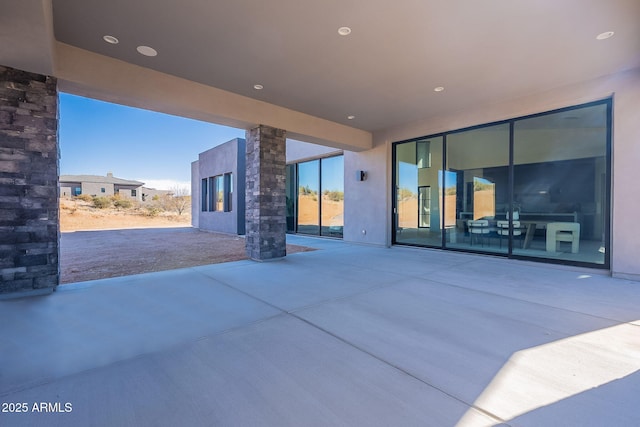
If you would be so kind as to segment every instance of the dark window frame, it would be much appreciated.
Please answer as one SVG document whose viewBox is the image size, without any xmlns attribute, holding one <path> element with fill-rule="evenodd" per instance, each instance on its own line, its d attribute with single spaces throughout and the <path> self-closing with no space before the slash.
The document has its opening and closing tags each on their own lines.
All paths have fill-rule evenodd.
<svg viewBox="0 0 640 427">
<path fill-rule="evenodd" d="M 391 208 L 391 217 L 392 244 L 398 244 L 407 246 L 430 247 L 446 250 L 464 252 L 468 253 L 473 251 L 455 248 L 447 247 L 445 240 L 445 233 L 443 233 L 441 246 L 421 245 L 401 242 L 397 242 L 396 237 L 398 231 L 394 220 L 397 208 L 396 203 L 396 147 L 401 144 L 426 140 L 439 137 L 443 138 L 442 170 L 445 171 L 446 160 L 447 136 L 503 124 L 509 124 L 509 202 L 513 204 L 514 167 L 513 162 L 514 128 L 516 123 L 520 121 L 569 111 L 601 105 L 606 105 L 606 133 L 605 152 L 606 170 L 605 185 L 607 189 L 603 210 L 605 217 L 604 225 L 605 255 L 603 264 L 599 264 L 582 261 L 537 257 L 513 254 L 510 240 L 508 253 L 504 254 L 499 253 L 491 254 L 496 256 L 552 264 L 557 264 L 600 269 L 611 269 L 611 223 L 612 219 L 611 210 L 612 160 L 612 127 L 613 101 L 611 97 L 595 101 L 513 118 L 427 135 L 394 142 L 392 143 Z M 444 185 L 440 196 L 444 198 Z M 440 219 L 444 223 L 444 215 Z"/>
<path fill-rule="evenodd" d="M 201 181 L 201 211 L 203 212 L 207 212 L 208 210 L 208 178 L 202 178 Z"/>
</svg>

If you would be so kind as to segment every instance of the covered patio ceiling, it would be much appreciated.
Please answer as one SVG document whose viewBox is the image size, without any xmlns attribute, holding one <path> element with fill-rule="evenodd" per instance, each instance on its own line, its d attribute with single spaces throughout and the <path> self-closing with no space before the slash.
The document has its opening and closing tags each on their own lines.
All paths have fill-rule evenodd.
<svg viewBox="0 0 640 427">
<path fill-rule="evenodd" d="M 402 0 L 392 3 L 382 0 L 330 0 L 319 2 L 294 0 L 262 1 L 142 0 L 20 0 L 3 7 L 0 64 L 60 77 L 60 90 L 245 128 L 257 122 L 288 128 L 299 139 L 355 149 L 370 148 L 372 133 L 426 118 L 511 99 L 640 67 L 640 2 L 633 0 L 580 0 L 521 2 L 508 0 L 470 1 L 429 0 Z M 182 90 L 185 98 L 193 98 L 192 93 L 202 93 L 204 99 L 190 108 L 176 94 Z M 138 53 L 137 46 L 149 46 L 158 53 L 151 58 Z M 128 90 L 147 81 L 155 82 L 149 88 Z M 614 36 L 598 41 L 597 35 L 612 31 Z M 119 39 L 117 44 L 108 43 L 102 38 L 107 35 Z M 341 27 L 350 27 L 350 35 L 338 34 Z M 171 95 L 148 95 L 154 91 Z"/>
</svg>

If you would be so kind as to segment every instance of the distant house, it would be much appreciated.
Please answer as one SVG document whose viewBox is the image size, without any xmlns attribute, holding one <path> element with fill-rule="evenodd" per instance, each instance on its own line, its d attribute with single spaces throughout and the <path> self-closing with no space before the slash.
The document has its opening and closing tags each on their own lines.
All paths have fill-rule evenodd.
<svg viewBox="0 0 640 427">
<path fill-rule="evenodd" d="M 122 179 L 114 177 L 112 173 L 108 173 L 106 176 L 90 175 L 61 175 L 59 180 L 60 192 L 60 197 L 65 197 L 78 196 L 82 194 L 87 194 L 91 196 L 112 196 L 117 195 L 141 201 L 150 201 L 156 196 L 171 194 L 171 191 L 153 189 L 144 187 L 144 183 L 139 181 Z"/>
</svg>

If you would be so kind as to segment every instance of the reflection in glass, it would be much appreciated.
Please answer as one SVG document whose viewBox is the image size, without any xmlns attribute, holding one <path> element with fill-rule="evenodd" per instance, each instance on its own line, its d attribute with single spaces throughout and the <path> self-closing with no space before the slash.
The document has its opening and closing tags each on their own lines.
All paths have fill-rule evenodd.
<svg viewBox="0 0 640 427">
<path fill-rule="evenodd" d="M 418 170 L 416 160 L 416 142 L 411 142 L 406 144 L 398 145 L 396 149 L 397 175 L 397 229 L 401 231 L 417 228 L 417 199 L 418 177 Z"/>
<path fill-rule="evenodd" d="M 457 190 L 458 174 L 457 172 L 449 171 L 445 171 L 444 176 L 445 180 L 444 185 L 445 190 L 444 205 L 442 199 L 440 202 L 441 211 L 445 212 L 445 228 L 451 229 L 451 228 L 456 226 L 457 222 L 456 217 L 456 209 L 453 208 L 458 205 L 458 194 Z M 439 181 L 442 186 L 442 172 L 439 175 Z M 445 209 L 445 205 L 450 208 Z"/>
<path fill-rule="evenodd" d="M 421 228 L 430 228 L 430 224 L 431 218 L 430 219 L 431 196 L 431 186 L 422 186 L 418 188 L 419 192 L 419 222 L 418 226 Z"/>
<path fill-rule="evenodd" d="M 322 236 L 342 237 L 344 224 L 344 156 L 334 156 L 336 157 L 325 158 L 321 160 L 321 187 L 322 191 L 321 204 L 321 232 Z"/>
<path fill-rule="evenodd" d="M 431 167 L 431 158 L 430 141 L 426 140 L 421 141 L 417 141 L 417 164 L 418 168 L 427 168 Z"/>
<path fill-rule="evenodd" d="M 204 177 L 201 181 L 201 210 L 205 213 L 208 209 L 208 205 L 207 201 L 208 193 L 207 187 L 208 179 Z"/>
<path fill-rule="evenodd" d="M 473 177 L 473 213 L 474 219 L 494 217 L 495 219 L 495 183 L 492 183 L 489 179 L 477 177 Z"/>
<path fill-rule="evenodd" d="M 610 186 L 610 100 L 467 130 L 446 133 L 446 157 L 442 153 L 443 137 L 429 138 L 394 144 L 394 242 L 400 243 L 451 248 L 547 259 L 563 263 L 608 266 Z M 446 163 L 445 172 L 436 167 L 443 159 Z M 445 229 L 444 239 L 440 238 L 441 226 Z"/>
<path fill-rule="evenodd" d="M 441 164 L 443 143 L 441 136 L 427 140 L 415 141 L 395 145 L 395 175 L 396 195 L 394 215 L 395 222 L 394 233 L 395 242 L 400 243 L 433 246 L 441 246 L 442 242 L 441 224 L 442 220 L 440 215 L 442 203 L 441 198 L 441 170 L 436 166 Z M 431 159 L 438 159 L 433 164 Z"/>
<path fill-rule="evenodd" d="M 319 192 L 320 188 L 319 175 L 319 160 L 304 162 L 298 164 L 298 204 L 297 208 L 298 218 L 298 233 L 320 235 L 320 205 Z"/>
<path fill-rule="evenodd" d="M 600 104 L 581 108 L 573 109 L 516 121 L 514 131 L 514 199 L 519 210 L 520 221 L 527 226 L 523 246 L 514 249 L 515 254 L 561 260 L 579 261 L 600 264 L 605 263 L 607 216 L 605 209 L 608 204 L 606 185 L 607 177 L 607 105 Z"/>
<path fill-rule="evenodd" d="M 296 164 L 290 164 L 286 166 L 286 188 L 285 192 L 286 198 L 286 222 L 287 226 L 286 231 L 289 233 L 296 233 L 296 216 L 295 210 L 296 202 L 296 186 L 297 182 L 296 177 Z"/>
<path fill-rule="evenodd" d="M 453 175 L 447 175 L 445 207 L 445 225 L 448 234 L 447 247 L 471 249 L 475 251 L 507 253 L 509 245 L 501 244 L 496 221 L 505 220 L 509 199 L 509 124 L 501 124 L 466 131 L 453 133 L 447 137 L 447 172 Z"/>
<path fill-rule="evenodd" d="M 224 179 L 222 175 L 215 177 L 215 206 L 214 210 L 220 212 L 224 211 Z"/>
</svg>

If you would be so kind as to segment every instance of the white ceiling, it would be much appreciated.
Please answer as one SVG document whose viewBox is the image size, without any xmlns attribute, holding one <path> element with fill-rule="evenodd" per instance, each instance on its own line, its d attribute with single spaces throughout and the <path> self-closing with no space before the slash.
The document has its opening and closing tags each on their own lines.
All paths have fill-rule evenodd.
<svg viewBox="0 0 640 427">
<path fill-rule="evenodd" d="M 58 41 L 100 54 L 364 130 L 375 131 L 435 115 L 514 98 L 640 66 L 640 0 L 394 0 L 271 0 L 108 0 L 53 0 L 53 31 Z M 159 52 L 153 59 L 136 53 L 137 45 L 149 45 Z M 598 41 L 595 35 L 610 30 L 616 34 L 608 40 Z M 108 33 L 121 41 L 116 45 L 106 44 L 101 38 Z M 352 27 L 351 36 L 340 36 L 337 31 L 340 26 Z M 258 83 L 265 87 L 261 92 L 252 88 Z M 446 87 L 442 93 L 432 91 L 437 86 Z"/>
</svg>

